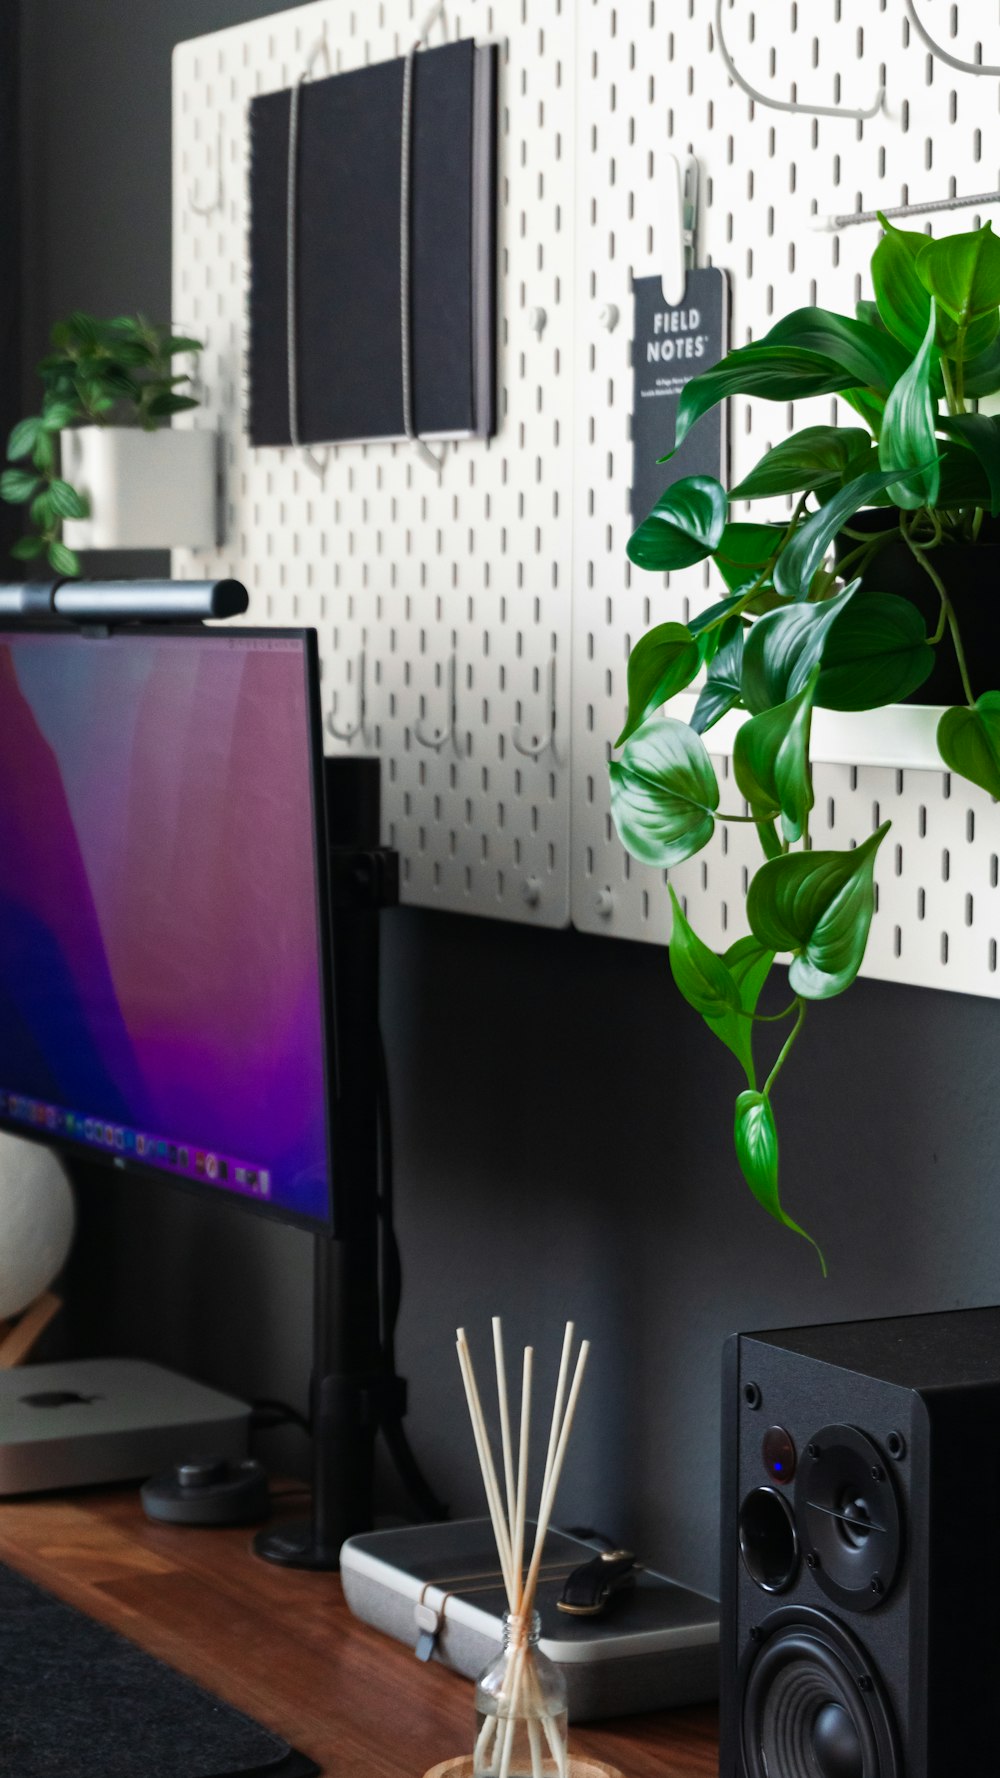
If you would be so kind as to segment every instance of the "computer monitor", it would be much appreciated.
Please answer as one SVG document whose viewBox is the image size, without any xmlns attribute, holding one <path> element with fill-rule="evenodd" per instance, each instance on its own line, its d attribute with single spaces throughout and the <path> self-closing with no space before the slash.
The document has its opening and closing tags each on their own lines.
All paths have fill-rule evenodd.
<svg viewBox="0 0 1000 1778">
<path fill-rule="evenodd" d="M 63 629 L 0 629 L 0 1127 L 107 1162 L 142 1183 L 156 1175 L 318 1230 L 332 1226 L 332 1183 L 329 1072 L 331 965 L 316 639 L 312 631 L 146 628 L 95 634 Z"/>
</svg>

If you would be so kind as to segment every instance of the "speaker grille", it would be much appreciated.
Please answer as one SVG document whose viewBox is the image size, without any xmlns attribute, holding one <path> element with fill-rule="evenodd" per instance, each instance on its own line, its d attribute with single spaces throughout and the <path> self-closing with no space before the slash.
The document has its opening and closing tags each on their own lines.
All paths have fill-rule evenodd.
<svg viewBox="0 0 1000 1778">
<path fill-rule="evenodd" d="M 819 1613 L 791 1608 L 766 1621 L 748 1652 L 741 1669 L 743 1761 L 747 1778 L 901 1778 L 890 1709 L 879 1680 L 863 1652 L 843 1628 Z"/>
</svg>

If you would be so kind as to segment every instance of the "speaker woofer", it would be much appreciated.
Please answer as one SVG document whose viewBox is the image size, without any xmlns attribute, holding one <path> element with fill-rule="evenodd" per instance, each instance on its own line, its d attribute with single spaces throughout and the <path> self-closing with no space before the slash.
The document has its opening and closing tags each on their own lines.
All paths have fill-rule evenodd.
<svg viewBox="0 0 1000 1778">
<path fill-rule="evenodd" d="M 747 1778 L 901 1778 L 891 1714 L 883 1689 L 859 1645 L 837 1624 L 812 1610 L 790 1608 L 767 1619 L 746 1653 L 741 1670 L 743 1760 Z"/>
<path fill-rule="evenodd" d="M 809 1441 L 796 1481 L 795 1502 L 803 1544 L 817 1585 L 837 1604 L 857 1613 L 878 1607 L 897 1577 L 902 1552 L 901 1513 L 894 1487 L 880 1451 L 863 1433 L 847 1425 L 826 1426 Z"/>
</svg>

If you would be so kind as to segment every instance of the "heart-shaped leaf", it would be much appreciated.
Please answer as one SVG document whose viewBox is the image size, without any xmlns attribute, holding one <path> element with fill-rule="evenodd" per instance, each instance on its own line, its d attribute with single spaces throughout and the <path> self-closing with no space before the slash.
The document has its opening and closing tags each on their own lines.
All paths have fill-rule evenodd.
<svg viewBox="0 0 1000 1778">
<path fill-rule="evenodd" d="M 697 420 L 719 402 L 735 394 L 757 395 L 769 400 L 790 401 L 838 391 L 851 386 L 858 378 L 842 364 L 815 351 L 805 351 L 789 345 L 770 345 L 760 342 L 737 348 L 715 366 L 693 378 L 684 386 L 679 399 L 674 449 L 678 447 Z"/>
<path fill-rule="evenodd" d="M 910 357 L 897 340 L 884 330 L 872 327 L 867 322 L 815 307 L 805 307 L 784 316 L 769 331 L 760 344 L 770 347 L 781 345 L 794 347 L 822 354 L 848 372 L 850 384 L 888 392 L 906 369 Z"/>
<path fill-rule="evenodd" d="M 794 993 L 810 1000 L 830 998 L 844 991 L 855 978 L 863 960 L 874 907 L 874 868 L 876 853 L 891 824 L 886 822 L 858 848 L 847 852 L 815 851 L 784 855 L 763 865 L 751 882 L 747 899 L 747 914 L 752 931 L 761 943 L 775 950 L 794 952 L 788 977 Z"/>
<path fill-rule="evenodd" d="M 10 555 L 17 560 L 33 560 L 41 556 L 45 550 L 45 541 L 42 537 L 30 535 L 22 537 L 16 540 L 10 549 Z"/>
<path fill-rule="evenodd" d="M 991 223 L 987 222 L 981 229 L 925 242 L 916 262 L 917 273 L 925 288 L 961 328 L 977 317 L 996 309 L 1000 303 L 1000 241 L 993 235 Z"/>
<path fill-rule="evenodd" d="M 918 351 L 927 332 L 930 310 L 930 294 L 918 272 L 917 261 L 929 244 L 927 236 L 921 233 L 896 229 L 884 216 L 879 216 L 886 234 L 872 258 L 872 272 L 879 313 L 891 332 L 914 354 Z M 941 353 L 947 357 L 969 361 L 987 349 L 998 333 L 998 316 L 988 312 L 961 329 L 943 308 L 938 308 L 936 342 Z M 939 379 L 932 370 L 932 389 L 937 393 Z"/>
<path fill-rule="evenodd" d="M 986 474 L 977 457 L 966 447 L 953 444 L 943 444 L 940 454 L 941 480 L 936 504 L 937 510 L 946 510 L 971 505 L 989 509 L 991 502 L 991 491 Z"/>
<path fill-rule="evenodd" d="M 718 619 L 726 616 L 739 601 L 740 594 L 733 594 L 709 607 L 689 620 L 688 628 L 691 635 L 697 638 L 711 625 L 715 624 Z"/>
<path fill-rule="evenodd" d="M 990 488 L 990 510 L 993 517 L 1000 516 L 1000 417 L 976 413 L 957 416 L 944 416 L 937 421 L 938 429 L 968 448 L 975 456 L 985 473 Z"/>
<path fill-rule="evenodd" d="M 78 555 L 60 540 L 54 540 L 49 543 L 47 551 L 49 564 L 57 574 L 68 577 L 80 576 L 81 565 Z"/>
<path fill-rule="evenodd" d="M 734 747 L 734 772 L 741 792 L 757 818 L 771 820 L 780 813 L 785 839 L 792 844 L 801 838 L 815 800 L 809 763 L 809 741 L 812 709 L 820 668 L 815 666 L 802 690 L 787 702 L 753 717 L 739 728 Z"/>
<path fill-rule="evenodd" d="M 932 299 L 926 334 L 919 351 L 889 394 L 879 442 L 879 459 L 884 469 L 908 469 L 907 477 L 889 485 L 890 498 L 901 508 L 914 510 L 924 505 L 934 505 L 939 490 L 940 476 L 936 438 L 937 407 L 930 390 L 931 370 L 939 363 L 935 344 L 936 310 Z"/>
<path fill-rule="evenodd" d="M 822 565 L 836 536 L 853 515 L 872 501 L 873 497 L 898 477 L 898 469 L 888 471 L 867 472 L 854 479 L 803 523 L 784 548 L 775 566 L 774 585 L 782 596 L 791 599 L 808 599 L 814 575 Z"/>
<path fill-rule="evenodd" d="M 69 426 L 80 417 L 80 406 L 78 402 L 70 400 L 52 400 L 45 403 L 41 420 L 42 427 L 49 432 L 58 432 Z"/>
<path fill-rule="evenodd" d="M 966 366 L 964 378 L 964 390 L 967 397 L 981 397 L 991 395 L 1000 391 L 1000 338 L 999 338 Z"/>
<path fill-rule="evenodd" d="M 937 729 L 937 746 L 944 763 L 962 777 L 984 789 L 994 798 L 1000 798 L 1000 692 L 993 691 L 981 694 L 973 707 L 957 707 L 944 712 Z"/>
<path fill-rule="evenodd" d="M 691 726 L 699 735 L 705 732 L 740 701 L 744 642 L 744 627 L 739 623 L 731 637 L 720 648 L 711 663 L 705 683 L 699 695 L 691 721 Z"/>
<path fill-rule="evenodd" d="M 35 416 L 16 423 L 9 436 L 7 447 L 7 456 L 15 462 L 29 456 L 36 443 L 41 427 L 41 420 Z"/>
<path fill-rule="evenodd" d="M 39 487 L 39 477 L 29 470 L 7 469 L 0 476 L 0 499 L 12 504 L 24 504 L 31 500 Z"/>
<path fill-rule="evenodd" d="M 867 591 L 852 601 L 832 625 L 823 651 L 822 668 L 815 700 L 818 707 L 846 711 L 861 711 L 903 701 L 927 679 L 935 662 L 934 650 L 927 640 L 925 620 L 919 610 L 902 596 Z"/>
<path fill-rule="evenodd" d="M 80 519 L 88 516 L 89 508 L 86 499 L 70 484 L 59 478 L 55 478 L 49 485 L 48 493 L 53 513 L 60 519 Z"/>
<path fill-rule="evenodd" d="M 917 258 L 927 244 L 927 236 L 921 233 L 900 230 L 880 216 L 885 233 L 871 259 L 871 273 L 879 313 L 887 329 L 912 353 L 917 352 L 926 334 L 930 309 L 930 296 L 916 269 Z"/>
<path fill-rule="evenodd" d="M 778 1182 L 779 1157 L 777 1132 L 772 1108 L 768 1096 L 753 1090 L 746 1090 L 737 1097 L 735 1109 L 734 1139 L 737 1156 L 742 1172 L 754 1196 L 764 1209 L 784 1227 L 806 1239 L 816 1249 L 825 1277 L 827 1268 L 823 1255 L 813 1239 L 784 1210 L 780 1200 Z"/>
<path fill-rule="evenodd" d="M 687 724 L 668 718 L 648 720 L 626 743 L 621 759 L 610 764 L 612 814 L 621 840 L 631 854 L 643 862 L 665 868 L 677 865 L 701 849 L 711 839 L 719 800 L 718 782 L 704 743 Z"/>
<path fill-rule="evenodd" d="M 670 968 L 676 985 L 683 998 L 704 1018 L 716 1018 L 728 1012 L 738 1012 L 741 1004 L 739 990 L 724 962 L 700 939 L 689 924 L 671 884 L 669 891 L 673 916 L 669 953 Z"/>
<path fill-rule="evenodd" d="M 653 571 L 668 571 L 690 566 L 706 559 L 717 546 L 723 534 L 728 503 L 725 491 L 713 477 L 691 476 L 675 483 L 664 492 L 649 515 L 632 535 L 627 546 L 627 555 L 636 566 Z"/>
<path fill-rule="evenodd" d="M 632 650 L 628 665 L 628 711 L 625 725 L 614 746 L 619 747 L 634 733 L 651 714 L 692 680 L 703 662 L 698 644 L 684 624 L 667 622 L 646 633 Z"/>
<path fill-rule="evenodd" d="M 854 387 L 841 391 L 841 399 L 856 411 L 870 431 L 874 440 L 879 438 L 883 419 L 886 397 L 878 392 L 859 387 Z"/>
<path fill-rule="evenodd" d="M 726 951 L 721 959 L 738 990 L 740 1011 L 726 1009 L 714 1015 L 705 1015 L 705 1022 L 722 1043 L 731 1051 L 743 1067 L 749 1085 L 755 1088 L 756 1080 L 753 1056 L 753 1019 L 762 990 L 774 961 L 774 954 L 760 945 L 753 935 L 749 934 L 737 941 Z"/>
<path fill-rule="evenodd" d="M 777 549 L 787 527 L 777 524 L 733 521 L 727 524 L 715 552 L 715 564 L 727 585 L 732 591 L 742 590 L 757 579 Z"/>
<path fill-rule="evenodd" d="M 741 690 L 743 702 L 752 713 L 758 714 L 783 704 L 803 690 L 815 666 L 822 661 L 828 637 L 839 616 L 847 609 L 860 584 L 856 579 L 836 597 L 817 603 L 790 605 L 769 613 L 755 622 L 745 638 Z"/>
<path fill-rule="evenodd" d="M 851 474 L 852 464 L 866 462 L 871 450 L 871 436 L 862 429 L 818 426 L 804 429 L 778 444 L 764 456 L 746 478 L 730 491 L 730 499 L 751 499 L 783 495 L 837 485 L 854 478 Z"/>
</svg>

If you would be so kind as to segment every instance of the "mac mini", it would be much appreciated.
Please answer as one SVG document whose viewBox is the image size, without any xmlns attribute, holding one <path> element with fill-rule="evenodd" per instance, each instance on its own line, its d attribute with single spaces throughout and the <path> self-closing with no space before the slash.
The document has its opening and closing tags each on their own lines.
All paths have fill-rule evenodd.
<svg viewBox="0 0 1000 1778">
<path fill-rule="evenodd" d="M 238 1461 L 246 1455 L 250 1412 L 248 1404 L 153 1364 L 130 1359 L 101 1359 L 30 1365 L 0 1372 L 0 1497 L 71 1487 L 143 1479 L 201 1452 Z"/>
</svg>

